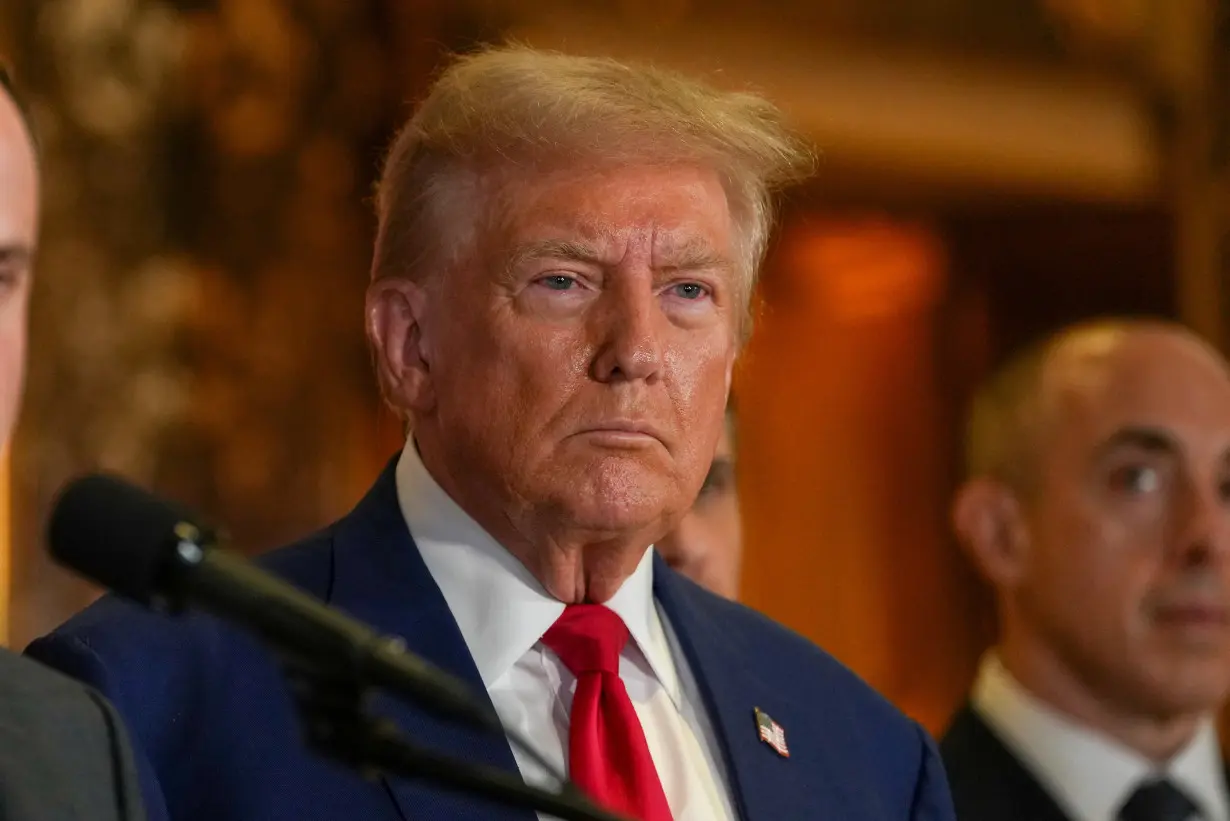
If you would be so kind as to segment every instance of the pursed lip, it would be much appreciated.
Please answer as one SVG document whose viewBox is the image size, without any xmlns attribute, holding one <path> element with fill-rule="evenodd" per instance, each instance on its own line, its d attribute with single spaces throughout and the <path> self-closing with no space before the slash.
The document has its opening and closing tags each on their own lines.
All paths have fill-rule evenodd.
<svg viewBox="0 0 1230 821">
<path fill-rule="evenodd" d="M 650 438 L 664 444 L 664 439 L 657 427 L 649 423 L 637 420 L 607 420 L 602 422 L 587 425 L 582 429 L 578 431 L 578 435 L 593 434 L 601 435 L 606 434 L 613 438 L 625 437 L 630 441 L 640 438 Z"/>
<path fill-rule="evenodd" d="M 1158 619 L 1164 623 L 1183 625 L 1198 625 L 1217 626 L 1226 625 L 1230 620 L 1230 613 L 1225 606 L 1216 603 L 1200 602 L 1177 602 L 1157 607 L 1155 612 Z"/>
</svg>

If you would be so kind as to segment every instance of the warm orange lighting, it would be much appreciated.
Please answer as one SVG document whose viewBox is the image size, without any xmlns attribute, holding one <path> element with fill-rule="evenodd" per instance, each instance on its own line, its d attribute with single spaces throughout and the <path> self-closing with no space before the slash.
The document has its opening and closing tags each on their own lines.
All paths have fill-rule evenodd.
<svg viewBox="0 0 1230 821">
<path fill-rule="evenodd" d="M 792 277 L 792 286 L 814 297 L 818 310 L 840 322 L 857 322 L 915 313 L 930 308 L 943 292 L 945 266 L 942 247 L 932 232 L 920 226 L 906 225 L 872 217 L 864 219 L 807 224 L 787 237 L 782 263 L 786 275 Z"/>
<path fill-rule="evenodd" d="M 788 225 L 765 278 L 765 309 L 744 361 L 738 385 L 740 487 L 747 538 L 743 588 L 745 601 L 817 641 L 930 729 L 939 730 L 952 707 L 953 694 L 966 687 L 965 671 L 956 661 L 967 655 L 953 565 L 941 512 L 945 507 L 948 443 L 936 340 L 939 307 L 946 294 L 947 258 L 941 239 L 921 224 L 855 215 L 850 218 L 815 215 Z"/>
</svg>

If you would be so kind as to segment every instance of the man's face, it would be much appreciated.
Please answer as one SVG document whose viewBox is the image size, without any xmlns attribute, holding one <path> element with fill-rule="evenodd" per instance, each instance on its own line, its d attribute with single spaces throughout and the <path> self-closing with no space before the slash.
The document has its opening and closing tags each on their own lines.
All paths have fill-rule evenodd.
<svg viewBox="0 0 1230 821">
<path fill-rule="evenodd" d="M 0 441 L 7 442 L 15 422 L 23 382 L 26 339 L 27 310 L 32 260 L 36 241 L 38 188 L 36 159 L 29 133 L 13 100 L 0 90 Z"/>
<path fill-rule="evenodd" d="M 734 466 L 733 437 L 728 425 L 720 440 L 715 458 L 695 503 L 676 527 L 656 543 L 656 548 L 670 566 L 717 594 L 733 599 L 737 598 L 742 550 L 742 528 Z"/>
<path fill-rule="evenodd" d="M 1221 363 L 1194 342 L 1170 331 L 1135 331 L 1112 349 L 1075 365 L 1057 396 L 1045 442 L 1037 497 L 1024 508 L 1030 549 L 1017 599 L 1024 614 L 1069 668 L 1093 691 L 1139 715 L 1169 716 L 1213 709 L 1230 691 L 1230 420 L 1230 381 Z"/>
<path fill-rule="evenodd" d="M 416 401 L 415 435 L 424 451 L 440 453 L 451 485 L 466 485 L 479 496 L 499 500 L 500 512 L 520 528 L 544 526 L 545 532 L 584 531 L 599 538 L 644 533 L 647 544 L 667 530 L 689 507 L 701 485 L 722 429 L 740 312 L 735 232 L 723 187 L 714 172 L 677 166 L 574 169 L 505 181 L 487 201 L 499 203 L 481 224 L 473 258 L 425 287 L 419 342 L 428 375 Z"/>
</svg>

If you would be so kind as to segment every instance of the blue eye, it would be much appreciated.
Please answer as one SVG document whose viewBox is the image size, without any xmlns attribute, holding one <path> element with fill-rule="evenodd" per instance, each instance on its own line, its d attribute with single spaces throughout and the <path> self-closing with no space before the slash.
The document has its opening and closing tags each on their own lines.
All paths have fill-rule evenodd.
<svg viewBox="0 0 1230 821">
<path fill-rule="evenodd" d="M 688 300 L 694 300 L 699 299 L 706 295 L 706 290 L 702 285 L 695 283 L 683 283 L 678 285 L 674 286 L 675 293 L 681 297 Z"/>
<path fill-rule="evenodd" d="M 575 278 L 564 275 L 550 275 L 540 280 L 545 286 L 553 290 L 564 291 L 571 289 L 576 283 Z"/>
</svg>

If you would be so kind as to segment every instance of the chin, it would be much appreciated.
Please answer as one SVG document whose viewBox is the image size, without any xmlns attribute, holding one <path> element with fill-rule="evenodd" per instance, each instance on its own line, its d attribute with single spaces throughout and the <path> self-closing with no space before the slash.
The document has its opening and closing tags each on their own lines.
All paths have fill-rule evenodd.
<svg viewBox="0 0 1230 821">
<path fill-rule="evenodd" d="M 609 532 L 633 531 L 649 527 L 665 519 L 677 505 L 679 494 L 674 483 L 657 471 L 639 469 L 637 465 L 613 465 L 607 464 L 596 466 L 581 477 L 558 488 L 558 497 L 578 528 Z"/>
<path fill-rule="evenodd" d="M 580 529 L 615 533 L 642 530 L 655 524 L 663 519 L 664 511 L 661 505 L 640 501 L 582 499 L 567 504 L 573 524 Z"/>
<path fill-rule="evenodd" d="M 1145 689 L 1149 692 L 1148 699 L 1159 713 L 1174 715 L 1188 715 L 1216 711 L 1230 692 L 1230 670 L 1225 662 L 1219 660 L 1205 659 L 1198 661 L 1179 662 L 1166 665 L 1145 682 Z"/>
</svg>

